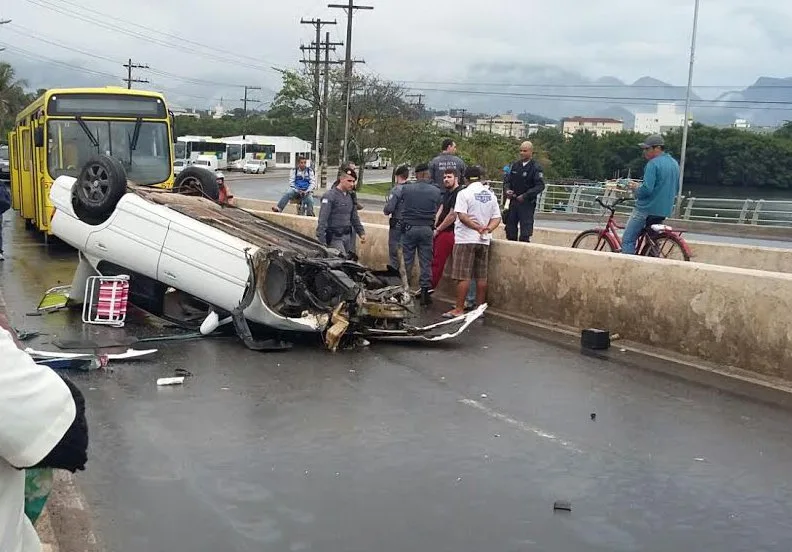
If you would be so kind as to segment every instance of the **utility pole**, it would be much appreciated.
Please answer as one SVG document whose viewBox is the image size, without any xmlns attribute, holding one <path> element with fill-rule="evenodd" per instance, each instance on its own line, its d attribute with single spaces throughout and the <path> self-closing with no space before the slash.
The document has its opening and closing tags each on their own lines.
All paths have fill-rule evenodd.
<svg viewBox="0 0 792 552">
<path fill-rule="evenodd" d="M 461 120 L 461 133 L 464 138 L 466 136 L 465 121 L 465 114 L 467 113 L 467 109 L 457 109 L 457 114 L 461 113 L 461 118 L 458 114 L 455 118 L 460 118 Z"/>
<path fill-rule="evenodd" d="M 132 79 L 132 69 L 149 69 L 149 65 L 133 64 L 131 57 L 129 58 L 128 63 L 123 65 L 127 70 L 127 78 L 123 80 L 128 84 L 128 89 L 132 89 L 132 83 L 149 83 L 149 81 L 144 79 Z"/>
<path fill-rule="evenodd" d="M 341 42 L 333 43 L 330 42 L 330 33 L 326 31 L 325 41 L 322 45 L 324 48 L 324 85 L 322 105 L 324 127 L 321 153 L 322 151 L 321 176 L 320 187 L 324 188 L 327 183 L 327 174 L 329 147 L 329 97 L 330 75 L 330 65 L 345 63 L 342 61 L 330 61 L 329 56 L 331 50 L 335 52 L 335 47 L 345 45 Z"/>
<path fill-rule="evenodd" d="M 423 114 L 423 105 L 422 101 L 426 94 L 420 93 L 415 94 L 407 94 L 406 97 L 409 98 L 417 98 L 417 103 L 412 105 L 417 105 L 419 113 L 419 118 L 422 118 Z"/>
<path fill-rule="evenodd" d="M 348 0 L 348 4 L 328 4 L 329 8 L 346 10 L 347 16 L 347 27 L 346 46 L 345 69 L 345 118 L 343 150 L 343 161 L 348 160 L 350 106 L 352 87 L 352 70 L 353 66 L 352 49 L 352 27 L 354 12 L 357 10 L 374 10 L 373 6 L 354 5 L 354 0 Z"/>
<path fill-rule="evenodd" d="M 312 161 L 315 171 L 319 162 L 319 157 L 322 125 L 321 118 L 322 111 L 321 106 L 320 74 L 321 52 L 321 28 L 325 25 L 337 25 L 336 21 L 326 21 L 319 19 L 313 19 L 309 20 L 301 19 L 300 23 L 306 25 L 314 25 L 316 35 L 315 40 L 309 47 L 303 46 L 300 47 L 301 51 L 315 51 L 315 58 L 313 62 L 303 61 L 314 65 L 314 88 L 313 92 L 315 112 L 315 134 L 314 149 L 312 153 Z"/>
<path fill-rule="evenodd" d="M 248 100 L 248 90 L 261 90 L 261 87 L 251 86 L 244 86 L 244 98 L 239 101 L 243 101 L 243 132 L 242 139 L 244 140 L 246 137 L 247 115 L 247 105 L 250 101 L 250 103 L 260 103 L 260 100 Z"/>
<path fill-rule="evenodd" d="M 695 55 L 696 41 L 699 11 L 699 0 L 695 0 L 689 64 L 689 72 L 686 92 L 685 109 L 680 161 L 680 170 L 678 188 L 678 196 L 674 214 L 678 217 L 682 208 L 683 194 L 684 174 L 686 158 L 686 154 L 689 126 L 691 97 Z"/>
</svg>

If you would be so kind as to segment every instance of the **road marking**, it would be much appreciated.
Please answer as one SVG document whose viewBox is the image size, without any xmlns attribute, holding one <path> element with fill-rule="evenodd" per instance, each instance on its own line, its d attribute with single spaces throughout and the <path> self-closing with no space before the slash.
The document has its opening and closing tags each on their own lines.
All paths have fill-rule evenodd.
<svg viewBox="0 0 792 552">
<path fill-rule="evenodd" d="M 460 399 L 460 403 L 474 408 L 494 419 L 498 420 L 507 424 L 526 433 L 530 433 L 537 436 L 557 444 L 568 450 L 575 452 L 582 453 L 580 449 L 568 441 L 564 440 L 553 434 L 531 425 L 494 410 L 490 408 L 478 401 L 469 399 Z"/>
</svg>

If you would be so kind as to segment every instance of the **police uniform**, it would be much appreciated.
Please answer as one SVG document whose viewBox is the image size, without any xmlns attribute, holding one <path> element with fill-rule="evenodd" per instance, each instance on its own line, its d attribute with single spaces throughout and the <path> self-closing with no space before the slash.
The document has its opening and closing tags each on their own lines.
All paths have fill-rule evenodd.
<svg viewBox="0 0 792 552">
<path fill-rule="evenodd" d="M 504 183 L 505 190 L 510 190 L 514 192 L 514 196 L 510 201 L 505 223 L 505 227 L 507 239 L 511 241 L 518 241 L 518 225 L 519 227 L 519 241 L 529 242 L 533 231 L 535 213 L 538 195 L 545 189 L 542 167 L 532 159 L 526 163 L 520 160 L 513 163 Z M 517 201 L 518 196 L 525 199 L 521 202 Z"/>
<path fill-rule="evenodd" d="M 316 234 L 318 240 L 329 247 L 337 249 L 345 256 L 353 251 L 352 246 L 354 235 L 364 236 L 365 231 L 360 221 L 356 207 L 350 194 L 336 187 L 329 189 L 322 199 Z"/>
<path fill-rule="evenodd" d="M 390 211 L 388 248 L 389 250 L 389 266 L 398 269 L 400 268 L 398 253 L 401 244 L 402 230 L 402 223 L 401 225 L 403 201 L 399 200 L 393 208 L 392 213 Z M 409 184 L 405 183 L 397 184 L 388 196 L 386 200 L 386 205 L 389 204 L 394 192 L 399 188 Z M 385 214 L 389 214 L 386 209 Z"/>
<path fill-rule="evenodd" d="M 389 214 L 394 212 L 397 206 L 401 203 L 401 219 L 403 232 L 401 238 L 401 245 L 407 275 L 411 273 L 415 258 L 416 251 L 418 252 L 420 268 L 420 286 L 423 291 L 431 289 L 432 277 L 433 239 L 435 218 L 441 201 L 441 192 L 431 181 L 423 180 L 414 183 L 397 187 L 390 196 L 385 208 L 385 213 Z"/>
</svg>

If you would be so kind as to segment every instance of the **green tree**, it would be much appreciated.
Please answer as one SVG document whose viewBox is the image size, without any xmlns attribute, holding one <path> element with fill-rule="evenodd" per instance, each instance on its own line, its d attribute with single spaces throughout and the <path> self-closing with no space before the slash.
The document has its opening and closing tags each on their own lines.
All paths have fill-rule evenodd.
<svg viewBox="0 0 792 552">
<path fill-rule="evenodd" d="M 13 126 L 16 114 L 26 106 L 33 99 L 24 90 L 25 83 L 16 79 L 13 67 L 9 64 L 4 62 L 0 62 L 0 142 L 5 142 L 9 131 Z"/>
</svg>

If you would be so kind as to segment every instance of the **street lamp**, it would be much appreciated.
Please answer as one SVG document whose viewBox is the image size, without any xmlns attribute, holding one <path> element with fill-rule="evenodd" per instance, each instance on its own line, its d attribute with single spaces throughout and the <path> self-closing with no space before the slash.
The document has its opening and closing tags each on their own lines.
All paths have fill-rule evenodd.
<svg viewBox="0 0 792 552">
<path fill-rule="evenodd" d="M 695 0 L 693 25 L 691 42 L 688 81 L 686 93 L 685 110 L 683 125 L 683 129 L 680 162 L 679 189 L 675 213 L 678 217 L 681 211 L 683 196 L 684 172 L 686 157 L 686 152 L 690 114 L 690 109 L 695 52 L 697 30 L 699 9 L 699 0 Z"/>
</svg>

